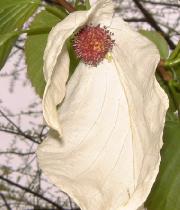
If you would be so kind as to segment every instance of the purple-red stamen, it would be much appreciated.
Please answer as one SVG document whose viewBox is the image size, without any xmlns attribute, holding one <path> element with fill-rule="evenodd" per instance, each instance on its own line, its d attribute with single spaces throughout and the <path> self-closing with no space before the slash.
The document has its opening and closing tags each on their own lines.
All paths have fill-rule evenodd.
<svg viewBox="0 0 180 210">
<path fill-rule="evenodd" d="M 85 63 L 90 65 L 97 66 L 105 57 L 108 52 L 112 51 L 112 50 L 114 43 L 114 39 L 113 41 L 111 37 L 113 34 L 105 27 L 101 27 L 100 25 L 94 26 L 90 25 L 86 25 L 76 34 L 74 39 L 73 46 L 77 56 L 79 58 Z"/>
</svg>

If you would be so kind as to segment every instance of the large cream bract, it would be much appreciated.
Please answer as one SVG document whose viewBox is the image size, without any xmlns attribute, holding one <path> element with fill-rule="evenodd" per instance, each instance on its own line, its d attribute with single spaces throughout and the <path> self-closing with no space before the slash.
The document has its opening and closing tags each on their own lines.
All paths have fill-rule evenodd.
<svg viewBox="0 0 180 210">
<path fill-rule="evenodd" d="M 44 56 L 44 73 L 47 83 L 43 99 L 43 112 L 45 120 L 51 129 L 47 138 L 39 147 L 37 153 L 39 164 L 43 171 L 55 185 L 70 195 L 82 210 L 139 210 L 149 194 L 158 172 L 160 160 L 160 149 L 162 145 L 162 135 L 168 102 L 167 97 L 155 79 L 155 70 L 159 60 L 159 53 L 155 46 L 148 40 L 132 29 L 119 17 L 113 17 L 113 3 L 109 0 L 100 0 L 88 11 L 76 11 L 55 26 L 50 33 Z M 101 24 L 114 33 L 115 45 L 112 52 L 113 59 L 110 63 L 105 59 L 96 68 L 80 63 L 68 83 L 69 59 L 65 41 L 83 25 L 91 23 L 95 25 Z"/>
</svg>

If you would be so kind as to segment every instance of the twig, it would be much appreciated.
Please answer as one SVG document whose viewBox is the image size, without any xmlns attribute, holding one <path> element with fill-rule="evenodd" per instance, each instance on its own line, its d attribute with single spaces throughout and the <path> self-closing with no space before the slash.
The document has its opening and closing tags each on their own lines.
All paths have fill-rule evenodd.
<svg viewBox="0 0 180 210">
<path fill-rule="evenodd" d="M 129 22 L 147 22 L 147 19 L 145 18 L 125 18 L 124 21 Z"/>
<path fill-rule="evenodd" d="M 9 204 L 8 204 L 6 199 L 4 195 L 0 192 L 0 196 L 4 202 L 5 206 L 6 206 L 7 210 L 11 210 L 11 208 Z"/>
<path fill-rule="evenodd" d="M 172 74 L 168 71 L 166 69 L 164 64 L 164 60 L 160 60 L 159 64 L 158 65 L 157 70 L 160 74 L 164 81 L 168 81 L 172 80 Z"/>
<path fill-rule="evenodd" d="M 154 5 L 159 5 L 171 7 L 176 7 L 180 8 L 180 4 L 173 3 L 163 2 L 162 2 L 148 1 L 150 0 L 146 1 L 148 0 L 140 0 L 141 2 Z"/>
<path fill-rule="evenodd" d="M 13 127 L 17 130 L 12 130 L 5 128 L 0 128 L 0 131 L 8 133 L 13 133 L 11 134 L 19 135 L 25 137 L 25 138 L 30 140 L 35 143 L 39 144 L 41 142 L 36 141 L 33 137 L 23 132 L 10 118 L 6 116 L 6 114 L 1 110 L 0 109 L 0 113 Z"/>
<path fill-rule="evenodd" d="M 143 6 L 139 1 L 140 0 L 132 0 L 135 4 L 140 10 L 142 13 L 146 18 L 149 23 L 153 28 L 161 33 L 164 37 L 168 43 L 171 49 L 174 49 L 175 47 L 175 45 L 169 37 L 168 34 L 165 33 L 157 23 L 156 21 L 153 17 Z"/>
<path fill-rule="evenodd" d="M 56 2 L 62 6 L 70 13 L 76 11 L 76 9 L 72 6 L 73 5 L 69 3 L 65 0 L 56 0 Z"/>
<path fill-rule="evenodd" d="M 30 152 L 24 153 L 12 151 L 0 151 L 0 155 L 9 154 L 23 156 L 33 155 L 36 153 L 34 152 Z"/>
<path fill-rule="evenodd" d="M 41 143 L 35 140 L 34 139 L 34 138 L 29 135 L 24 134 L 26 133 L 20 132 L 19 132 L 12 130 L 4 128 L 0 128 L 0 132 L 3 132 L 13 134 L 19 136 L 21 136 L 33 142 L 34 143 L 39 144 Z"/>
<path fill-rule="evenodd" d="M 24 51 L 24 47 L 21 46 L 17 44 L 15 44 L 15 47 L 20 50 Z"/>
<path fill-rule="evenodd" d="M 56 203 L 51 200 L 50 199 L 43 196 L 42 195 L 35 192 L 28 188 L 14 182 L 8 179 L 3 177 L 3 176 L 0 175 L 0 179 L 6 182 L 11 185 L 12 185 L 20 189 L 26 191 L 24 192 L 29 193 L 49 203 L 56 207 L 58 210 L 64 210 L 63 208 Z"/>
</svg>

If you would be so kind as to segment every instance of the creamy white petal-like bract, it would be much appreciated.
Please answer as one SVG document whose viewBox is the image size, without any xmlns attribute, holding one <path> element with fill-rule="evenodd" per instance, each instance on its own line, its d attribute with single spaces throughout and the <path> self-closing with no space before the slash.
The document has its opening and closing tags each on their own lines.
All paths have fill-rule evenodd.
<svg viewBox="0 0 180 210">
<path fill-rule="evenodd" d="M 43 171 L 55 185 L 70 195 L 82 210 L 144 210 L 143 204 L 147 197 L 158 173 L 160 160 L 160 149 L 162 145 L 162 135 L 168 102 L 167 97 L 155 79 L 155 70 L 159 60 L 159 54 L 154 44 L 129 27 L 120 17 L 113 17 L 113 3 L 109 0 L 100 0 L 88 11 L 80 11 L 72 13 L 65 19 L 54 27 L 49 36 L 44 56 L 44 73 L 47 83 L 43 99 L 43 111 L 45 120 L 51 129 L 47 138 L 39 147 L 37 153 L 39 164 Z M 114 33 L 115 45 L 112 52 L 113 59 L 110 63 L 105 59 L 96 67 L 89 66 L 81 62 L 67 84 L 69 64 L 69 59 L 65 43 L 66 39 L 81 26 L 89 23 L 105 25 L 110 31 Z"/>
</svg>

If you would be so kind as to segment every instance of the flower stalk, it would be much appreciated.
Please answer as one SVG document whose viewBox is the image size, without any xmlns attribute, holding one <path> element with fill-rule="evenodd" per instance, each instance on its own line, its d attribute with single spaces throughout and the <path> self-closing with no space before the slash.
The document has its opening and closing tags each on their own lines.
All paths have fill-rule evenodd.
<svg viewBox="0 0 180 210">
<path fill-rule="evenodd" d="M 171 72 L 167 71 L 165 65 L 165 61 L 161 59 L 158 65 L 157 70 L 160 74 L 164 81 L 171 81 L 172 80 L 172 76 Z"/>
<path fill-rule="evenodd" d="M 70 13 L 74 12 L 76 9 L 71 5 L 73 4 L 71 4 L 65 0 L 56 0 L 56 2 L 62 6 Z"/>
</svg>

